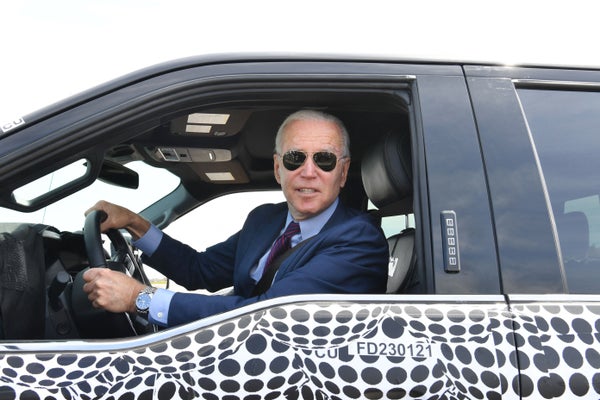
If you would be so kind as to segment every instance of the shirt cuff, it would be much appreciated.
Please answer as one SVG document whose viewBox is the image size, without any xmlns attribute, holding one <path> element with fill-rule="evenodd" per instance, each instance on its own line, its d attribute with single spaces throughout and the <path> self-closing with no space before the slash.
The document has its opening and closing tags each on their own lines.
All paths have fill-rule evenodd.
<svg viewBox="0 0 600 400">
<path fill-rule="evenodd" d="M 157 291 L 153 294 L 149 310 L 149 322 L 159 325 L 163 326 L 167 326 L 168 320 L 168 312 L 170 305 L 171 300 L 175 293 L 175 292 L 169 290 L 163 289 L 157 289 Z"/>
<path fill-rule="evenodd" d="M 163 232 L 155 226 L 156 225 L 151 224 L 150 228 L 142 237 L 137 240 L 132 241 L 133 245 L 139 249 L 145 254 L 150 257 L 151 257 L 159 245 L 161 241 L 163 236 Z"/>
</svg>

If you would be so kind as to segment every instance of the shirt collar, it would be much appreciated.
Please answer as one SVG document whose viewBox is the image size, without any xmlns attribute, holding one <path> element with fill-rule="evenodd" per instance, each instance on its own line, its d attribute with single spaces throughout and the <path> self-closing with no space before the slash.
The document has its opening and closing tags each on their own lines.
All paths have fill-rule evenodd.
<svg viewBox="0 0 600 400">
<path fill-rule="evenodd" d="M 333 203 L 330 206 L 320 213 L 316 215 L 305 220 L 299 221 L 300 229 L 301 240 L 305 240 L 319 233 L 320 231 L 330 218 L 333 214 L 339 202 L 338 198 L 337 197 Z M 293 219 L 289 211 L 288 212 L 285 226 L 287 226 Z"/>
</svg>

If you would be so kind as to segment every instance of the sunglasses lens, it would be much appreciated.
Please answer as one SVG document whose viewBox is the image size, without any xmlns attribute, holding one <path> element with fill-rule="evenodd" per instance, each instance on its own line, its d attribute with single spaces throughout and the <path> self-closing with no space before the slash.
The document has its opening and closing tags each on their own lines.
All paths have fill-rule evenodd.
<svg viewBox="0 0 600 400">
<path fill-rule="evenodd" d="M 299 168 L 303 164 L 306 159 L 306 154 L 302 152 L 296 151 L 289 151 L 284 154 L 282 158 L 284 167 L 289 170 L 293 171 Z"/>
<path fill-rule="evenodd" d="M 320 169 L 326 172 L 332 171 L 336 167 L 337 158 L 335 154 L 330 152 L 318 152 L 313 154 L 313 161 Z M 293 150 L 285 153 L 282 157 L 283 165 L 287 170 L 294 171 L 303 165 L 307 157 L 306 153 L 299 151 L 293 151 Z"/>
<path fill-rule="evenodd" d="M 313 159 L 316 165 L 322 170 L 327 172 L 331 171 L 335 168 L 337 159 L 335 154 L 330 152 L 318 152 L 313 155 Z"/>
</svg>

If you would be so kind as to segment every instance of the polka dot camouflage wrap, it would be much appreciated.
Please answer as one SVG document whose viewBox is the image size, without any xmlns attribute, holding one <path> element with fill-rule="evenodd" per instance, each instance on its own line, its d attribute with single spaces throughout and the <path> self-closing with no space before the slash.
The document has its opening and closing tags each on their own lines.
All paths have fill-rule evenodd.
<svg viewBox="0 0 600 400">
<path fill-rule="evenodd" d="M 579 398 L 600 399 L 600 303 L 570 303 L 544 302 L 543 303 L 513 304 L 515 316 L 515 343 L 518 348 L 518 359 L 521 372 L 520 383 L 515 378 L 511 384 L 514 388 L 520 386 L 523 397 L 548 399 L 563 398 L 568 399 Z"/>
<path fill-rule="evenodd" d="M 407 302 L 402 304 L 331 302 L 281 304 L 266 310 L 254 311 L 159 342 L 117 351 L 86 351 L 27 354 L 16 352 L 4 352 L 0 360 L 0 399 L 351 399 L 416 398 L 439 399 L 487 399 L 516 398 L 520 389 L 533 398 L 551 398 L 556 395 L 598 397 L 598 313 L 587 307 L 557 308 L 520 306 L 511 312 L 502 302 L 445 304 Z M 588 335 L 574 335 L 571 327 L 585 323 Z M 560 354 L 555 350 L 557 341 L 564 342 L 569 334 L 572 339 Z M 525 377 L 519 385 L 517 365 L 525 366 Z M 561 376 L 562 392 L 556 391 L 554 374 Z M 580 381 L 586 381 L 588 390 L 584 391 Z"/>
</svg>

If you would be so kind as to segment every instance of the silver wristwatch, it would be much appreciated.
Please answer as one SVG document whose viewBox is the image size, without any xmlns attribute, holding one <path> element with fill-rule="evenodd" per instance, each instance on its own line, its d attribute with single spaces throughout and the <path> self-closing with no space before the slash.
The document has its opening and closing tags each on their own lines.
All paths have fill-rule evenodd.
<svg viewBox="0 0 600 400">
<path fill-rule="evenodd" d="M 147 286 L 139 292 L 135 300 L 136 310 L 139 315 L 146 316 L 148 315 L 150 305 L 153 295 L 157 289 L 149 286 Z"/>
</svg>

